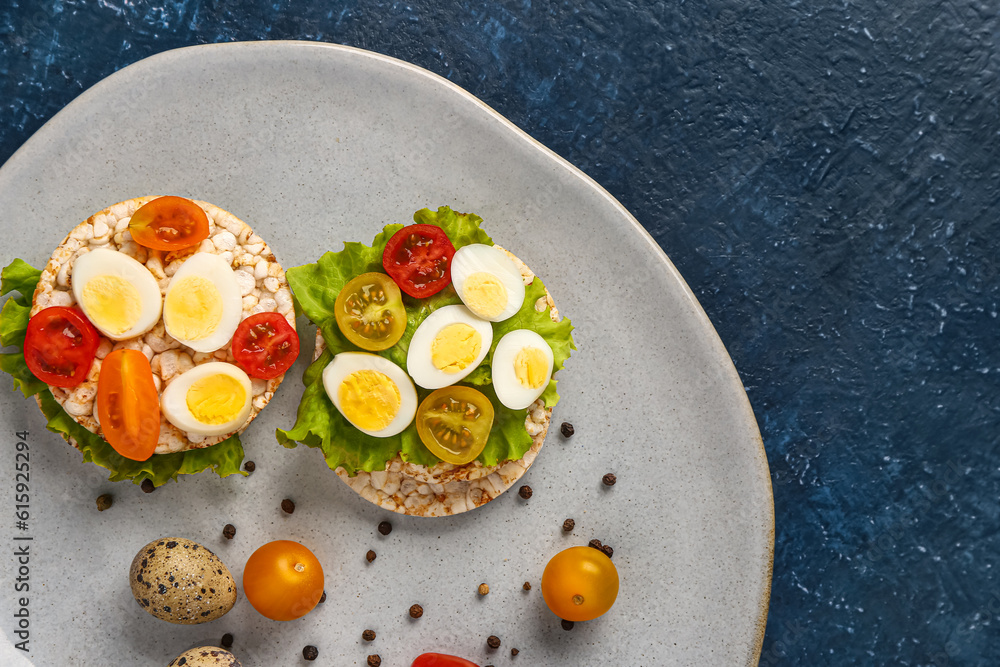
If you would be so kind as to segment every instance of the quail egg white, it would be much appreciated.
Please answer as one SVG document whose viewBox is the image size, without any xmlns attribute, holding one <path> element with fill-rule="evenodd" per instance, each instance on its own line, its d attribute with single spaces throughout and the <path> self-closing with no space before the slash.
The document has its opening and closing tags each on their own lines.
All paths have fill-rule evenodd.
<svg viewBox="0 0 1000 667">
<path fill-rule="evenodd" d="M 471 244 L 459 248 L 452 259 L 451 274 L 453 285 L 465 305 L 480 318 L 494 322 L 500 322 L 514 315 L 522 306 L 525 295 L 525 287 L 519 270 L 509 257 L 499 248 L 482 244 Z"/>
<path fill-rule="evenodd" d="M 240 288 L 231 266 L 221 256 L 211 253 L 196 253 L 187 259 L 176 272 L 169 283 L 163 302 L 163 319 L 166 332 L 176 340 L 198 352 L 214 352 L 229 343 L 242 318 L 242 298 Z"/>
<path fill-rule="evenodd" d="M 201 646 L 187 650 L 169 663 L 166 667 L 241 667 L 241 664 L 234 654 L 224 649 L 212 646 Z"/>
<path fill-rule="evenodd" d="M 166 419 L 179 429 L 192 433 L 209 436 L 226 434 L 236 430 L 245 424 L 251 411 L 252 391 L 251 380 L 243 370 L 232 364 L 221 362 L 210 362 L 193 367 L 171 380 L 162 393 L 159 406 Z"/>
<path fill-rule="evenodd" d="M 407 371 L 417 385 L 426 389 L 437 389 L 451 385 L 461 380 L 473 371 L 483 361 L 492 344 L 493 332 L 491 323 L 477 317 L 463 305 L 452 305 L 440 308 L 429 315 L 415 330 L 407 351 Z"/>
<path fill-rule="evenodd" d="M 162 300 L 156 280 L 146 267 L 127 255 L 105 248 L 100 248 L 81 255 L 74 261 L 71 278 L 74 297 L 86 316 L 102 334 L 114 340 L 124 340 L 138 336 L 150 330 L 160 318 Z"/>
<path fill-rule="evenodd" d="M 336 408 L 350 423 L 364 433 L 376 437 L 387 437 L 398 434 L 412 422 L 418 405 L 416 391 L 412 381 L 402 369 L 387 359 L 378 355 L 360 352 L 345 352 L 336 355 L 323 371 L 323 381 L 326 392 Z"/>
<path fill-rule="evenodd" d="M 551 378 L 553 366 L 553 352 L 548 343 L 536 332 L 524 329 L 510 331 L 500 339 L 492 357 L 492 378 L 495 391 L 500 402 L 508 408 L 515 410 L 527 408 L 543 393 Z"/>
</svg>

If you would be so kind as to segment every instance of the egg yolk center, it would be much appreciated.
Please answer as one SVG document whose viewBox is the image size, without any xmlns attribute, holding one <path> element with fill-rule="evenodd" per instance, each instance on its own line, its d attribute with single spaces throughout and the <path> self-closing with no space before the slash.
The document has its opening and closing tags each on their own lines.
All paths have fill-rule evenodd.
<svg viewBox="0 0 1000 667">
<path fill-rule="evenodd" d="M 538 389 L 546 379 L 548 368 L 548 363 L 545 355 L 539 348 L 528 347 L 520 350 L 514 359 L 514 369 L 517 380 L 525 388 Z"/>
<path fill-rule="evenodd" d="M 342 381 L 338 389 L 338 395 L 341 410 L 346 418 L 358 428 L 370 431 L 378 431 L 384 429 L 392 422 L 399 411 L 401 403 L 400 391 L 394 382 L 384 373 L 367 369 L 353 372 Z"/>
<path fill-rule="evenodd" d="M 480 352 L 482 343 L 482 337 L 476 329 L 464 323 L 453 323 L 441 329 L 435 337 L 431 345 L 431 359 L 435 368 L 449 374 L 457 373 L 465 369 L 476 359 Z"/>
<path fill-rule="evenodd" d="M 217 329 L 222 318 L 223 305 L 221 296 L 218 289 L 212 281 L 200 276 L 189 276 L 172 286 L 164 302 L 163 314 L 164 322 L 173 337 L 190 341 L 201 340 L 209 336 Z"/>
<path fill-rule="evenodd" d="M 236 379 L 226 374 L 216 374 L 204 377 L 192 383 L 186 394 L 186 405 L 194 419 L 204 424 L 214 425 L 226 423 L 238 417 L 247 399 L 245 387 Z"/>
<path fill-rule="evenodd" d="M 103 275 L 88 281 L 81 293 L 82 306 L 88 317 L 97 325 L 115 335 L 120 335 L 133 327 L 138 320 L 141 312 L 141 299 L 138 289 L 123 277 L 114 275 Z"/>
<path fill-rule="evenodd" d="M 508 300 L 507 290 L 500 279 L 488 272 L 477 272 L 469 276 L 463 284 L 463 301 L 468 307 L 482 317 L 489 318 L 499 316 L 507 306 Z"/>
</svg>

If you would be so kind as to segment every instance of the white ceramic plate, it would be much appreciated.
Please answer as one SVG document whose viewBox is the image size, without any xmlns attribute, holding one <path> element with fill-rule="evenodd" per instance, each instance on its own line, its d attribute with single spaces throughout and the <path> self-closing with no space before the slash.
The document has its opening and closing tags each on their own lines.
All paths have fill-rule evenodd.
<svg viewBox="0 0 1000 667">
<path fill-rule="evenodd" d="M 768 468 L 752 411 L 727 353 L 694 297 L 668 259 L 625 209 L 595 183 L 460 88 L 417 67 L 365 51 L 312 43 L 270 42 L 203 46 L 163 53 L 128 67 L 85 92 L 43 127 L 0 170 L 4 265 L 17 256 L 39 267 L 71 227 L 109 204 L 142 194 L 171 193 L 206 199 L 238 215 L 266 238 L 285 267 L 307 263 L 346 240 L 369 241 L 386 222 L 407 222 L 415 209 L 443 205 L 480 214 L 497 242 L 515 252 L 545 280 L 561 310 L 575 321 L 578 348 L 562 375 L 554 423 L 573 422 L 577 435 L 565 441 L 555 431 L 523 481 L 535 489 L 529 502 L 511 492 L 475 511 L 443 520 L 389 516 L 341 483 L 313 449 L 284 450 L 273 439 L 274 428 L 291 426 L 301 390 L 300 363 L 244 439 L 247 454 L 258 466 L 250 478 L 197 475 L 145 495 L 130 484 L 115 484 L 45 427 L 35 403 L 7 390 L 0 394 L 0 416 L 7 441 L 28 430 L 31 468 L 29 531 L 14 531 L 14 448 L 0 457 L 6 527 L 0 573 L 0 627 L 12 645 L 20 596 L 28 597 L 30 661 L 37 665 L 163 664 L 190 647 L 233 632 L 244 666 L 299 664 L 302 646 L 317 645 L 323 664 L 364 665 L 367 654 L 380 653 L 384 665 L 405 666 L 423 651 L 453 652 L 484 665 L 749 665 L 757 662 L 767 610 L 773 545 L 773 510 Z M 312 547 L 326 567 L 328 602 L 300 621 L 282 624 L 261 618 L 242 597 L 227 617 L 201 626 L 172 626 L 140 611 L 129 592 L 126 570 L 137 549 L 153 539 L 178 534 L 214 549 L 239 580 L 248 554 L 270 539 L 296 539 Z M 596 537 L 613 546 L 622 584 L 617 604 L 606 616 L 565 632 L 543 603 L 539 581 L 545 563 L 558 550 Z M 15 544 L 30 544 L 30 592 L 15 593 Z M 104 491 L 116 495 L 114 508 L 98 514 L 93 500 Z M 23 654 L 0 642 L 4 665 Z M 395 525 L 388 538 L 375 531 L 384 517 Z M 293 516 L 278 509 L 285 496 L 298 504 Z M 418 622 L 406 615 L 413 602 L 426 609 Z M 231 543 L 220 536 L 226 522 L 238 527 Z M 486 651 L 491 633 L 504 642 L 499 652 Z M 605 472 L 617 473 L 617 486 L 601 487 Z M 360 639 L 366 627 L 379 635 L 370 645 Z M 566 517 L 577 520 L 573 534 L 561 532 Z M 492 588 L 484 599 L 475 592 L 482 581 Z M 372 565 L 363 557 L 369 548 L 379 553 Z"/>
</svg>

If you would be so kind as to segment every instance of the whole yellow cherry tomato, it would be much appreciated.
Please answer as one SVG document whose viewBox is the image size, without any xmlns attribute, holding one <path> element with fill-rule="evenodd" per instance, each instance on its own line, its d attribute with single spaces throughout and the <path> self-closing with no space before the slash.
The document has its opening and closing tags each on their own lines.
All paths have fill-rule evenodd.
<svg viewBox="0 0 1000 667">
<path fill-rule="evenodd" d="M 305 615 L 318 604 L 324 589 L 324 576 L 322 566 L 312 552 L 300 543 L 286 540 L 280 540 L 265 544 L 254 552 L 248 560 L 243 573 L 243 589 L 248 600 L 259 613 L 272 620 L 285 621 L 297 619 Z"/>
<path fill-rule="evenodd" d="M 619 578 L 617 570 L 610 558 L 601 551 L 588 546 L 579 546 L 566 549 L 555 555 L 545 567 L 541 581 L 543 598 L 552 612 L 562 619 L 572 621 L 585 621 L 595 619 L 609 610 L 616 600 L 619 588 Z"/>
</svg>

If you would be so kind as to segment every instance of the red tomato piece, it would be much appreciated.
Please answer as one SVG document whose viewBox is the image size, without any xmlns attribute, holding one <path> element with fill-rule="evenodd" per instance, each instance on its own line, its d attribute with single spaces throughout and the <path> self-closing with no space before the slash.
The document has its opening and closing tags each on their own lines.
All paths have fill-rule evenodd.
<svg viewBox="0 0 1000 667">
<path fill-rule="evenodd" d="M 265 312 L 252 315 L 241 322 L 234 334 L 232 345 L 232 352 L 237 363 L 250 376 L 262 379 L 270 379 L 282 374 L 292 366 L 299 353 L 299 340 L 296 332 L 281 314 L 273 312 Z"/>
<path fill-rule="evenodd" d="M 131 216 L 129 230 L 135 242 L 148 248 L 167 251 L 179 250 L 197 245 L 207 238 L 209 233 L 208 217 L 201 207 L 189 199 L 175 196 L 163 196 L 155 199 L 142 206 Z"/>
<path fill-rule="evenodd" d="M 426 298 L 444 289 L 451 282 L 450 267 L 455 248 L 443 230 L 437 226 L 426 224 L 416 224 L 402 228 L 389 239 L 383 254 L 383 267 L 405 293 L 416 298 Z"/>
<path fill-rule="evenodd" d="M 160 429 L 160 417 L 159 396 L 154 383 L 150 364 L 141 350 L 119 349 L 108 354 L 102 362 L 98 383 L 97 402 L 98 416 L 104 437 L 119 455 L 132 460 L 145 461 L 153 454 L 158 442 Z"/>
<path fill-rule="evenodd" d="M 476 664 L 459 657 L 435 653 L 426 653 L 417 657 L 410 667 L 478 667 Z"/>
<path fill-rule="evenodd" d="M 24 356 L 29 369 L 35 377 L 52 386 L 65 387 L 74 387 L 86 379 L 94 359 L 100 340 L 97 330 L 81 312 L 72 308 L 56 306 L 42 309 L 28 321 L 24 345 Z"/>
</svg>

